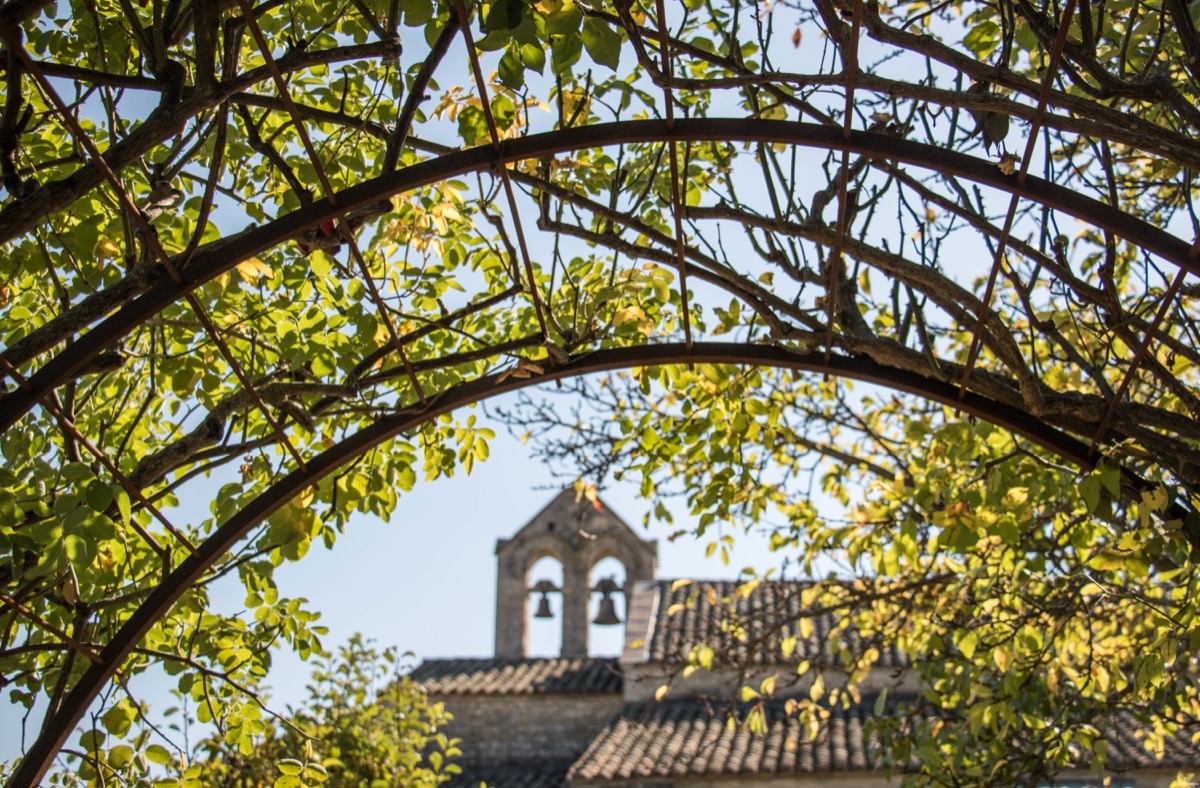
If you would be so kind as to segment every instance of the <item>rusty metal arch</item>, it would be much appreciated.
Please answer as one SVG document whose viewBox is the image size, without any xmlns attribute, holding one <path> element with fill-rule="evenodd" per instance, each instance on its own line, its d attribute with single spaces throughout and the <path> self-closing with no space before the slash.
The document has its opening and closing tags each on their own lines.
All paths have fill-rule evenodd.
<svg viewBox="0 0 1200 788">
<path fill-rule="evenodd" d="M 1200 275 L 1200 244 L 1191 244 L 1138 217 L 1071 189 L 1026 174 L 1033 142 L 1042 121 L 1070 25 L 1061 24 L 1042 82 L 1037 110 L 1028 117 L 1034 130 L 1020 172 L 1005 173 L 996 163 L 931 144 L 852 128 L 855 90 L 889 92 L 859 68 L 857 45 L 865 3 L 842 3 L 855 42 L 843 67 L 846 108 L 841 125 L 738 118 L 674 118 L 671 90 L 687 91 L 686 82 L 673 77 L 666 31 L 641 33 L 661 44 L 663 73 L 652 77 L 666 95 L 664 119 L 586 125 L 502 141 L 489 120 L 491 143 L 467 150 L 441 151 L 432 159 L 376 177 L 335 194 L 324 180 L 327 198 L 241 234 L 200 248 L 197 255 L 173 261 L 158 247 L 159 261 L 167 272 L 109 318 L 89 320 L 89 330 L 25 378 L 7 360 L 0 362 L 19 387 L 0 398 L 0 432 L 8 429 L 105 350 L 174 303 L 193 298 L 192 291 L 253 256 L 334 218 L 344 227 L 346 213 L 394 195 L 466 173 L 492 169 L 512 195 L 507 164 L 622 143 L 664 143 L 670 149 L 676 246 L 686 344 L 644 345 L 579 353 L 529 379 L 490 374 L 424 397 L 410 366 L 408 371 L 422 404 L 386 416 L 312 458 L 301 458 L 259 400 L 264 415 L 295 459 L 294 469 L 198 545 L 134 611 L 49 718 L 10 784 L 31 786 L 41 780 L 74 727 L 144 635 L 204 573 L 256 525 L 306 487 L 384 441 L 467 404 L 543 382 L 619 368 L 690 362 L 771 366 L 863 380 L 945 404 L 1004 427 L 1081 468 L 1092 468 L 1097 445 L 1132 376 L 1132 368 L 1108 402 L 1110 410 L 1090 446 L 1075 421 L 1059 419 L 1065 430 L 1017 405 L 972 391 L 968 380 L 983 318 L 990 308 L 990 281 L 961 383 L 951 383 L 861 356 L 842 355 L 833 341 L 833 305 L 838 279 L 834 269 L 824 352 L 794 353 L 785 347 L 744 343 L 692 343 L 688 328 L 687 275 L 696 275 L 684 258 L 675 144 L 702 141 L 778 143 L 842 153 L 836 241 L 825 243 L 838 261 L 846 227 L 847 158 L 851 153 L 962 178 L 1012 195 L 1007 222 L 998 237 L 1004 250 L 1018 198 L 1057 210 L 1125 239 L 1177 267 L 1175 293 L 1185 273 Z M 461 1 L 454 3 L 481 96 L 487 98 L 465 6 Z M 301 136 L 305 134 L 283 81 L 253 20 L 249 24 Z M 1158 336 L 1169 294 L 1159 315 L 1144 333 L 1146 344 Z M 0 32 L 14 48 L 10 20 L 0 20 Z M 83 138 L 90 159 L 107 167 L 97 150 Z M 1071 20 L 1077 0 L 1067 0 L 1061 20 Z M 457 35 L 452 21 L 441 34 L 448 41 Z M 529 270 L 530 290 L 538 310 L 536 286 Z M 240 1 L 246 19 L 254 19 L 247 2 Z M 1127 472 L 1125 481 L 1135 488 L 1140 480 Z M 1001 251 L 997 253 L 991 278 L 1000 267 Z M 502 354 L 493 346 L 489 359 Z M 659 3 L 658 21 L 666 19 Z M 318 175 L 325 177 L 313 156 Z"/>
<path fill-rule="evenodd" d="M 502 142 L 498 151 L 487 145 L 449 153 L 369 180 L 338 193 L 335 200 L 323 199 L 273 221 L 201 250 L 180 273 L 180 283 L 163 277 L 156 285 L 43 365 L 27 379 L 29 383 L 0 399 L 0 432 L 9 428 L 48 394 L 92 361 L 97 355 L 157 313 L 197 287 L 234 268 L 239 263 L 347 211 L 357 209 L 401 193 L 466 173 L 564 152 L 623 143 L 725 141 L 779 143 L 859 154 L 904 163 L 961 177 L 1067 213 L 1080 220 L 1112 232 L 1189 273 L 1200 276 L 1200 248 L 1144 220 L 1063 186 L 1032 176 L 1023 179 L 1001 171 L 994 162 L 923 143 L 867 131 L 854 131 L 847 137 L 836 127 L 802 122 L 725 118 L 680 119 L 671 124 L 664 120 L 625 121 L 558 130 Z"/>
<path fill-rule="evenodd" d="M 201 249 L 175 282 L 165 277 L 38 369 L 24 386 L 0 398 L 0 430 L 7 429 L 101 352 L 195 288 L 234 268 L 241 262 L 343 212 L 458 175 L 563 152 L 633 142 L 731 141 L 777 143 L 853 153 L 907 164 L 964 178 L 1052 208 L 1114 233 L 1186 271 L 1200 276 L 1199 248 L 1150 223 L 1076 191 L 1032 176 L 1023 180 L 1002 172 L 993 162 L 935 146 L 868 131 L 852 131 L 847 139 L 838 128 L 811 123 L 731 118 L 679 118 L 671 126 L 664 120 L 626 121 L 560 130 L 504 141 L 498 151 L 487 145 L 445 154 L 372 179 L 261 226 Z M 946 382 L 880 364 L 865 358 L 817 352 L 798 354 L 776 346 L 729 343 L 639 345 L 584 353 L 529 380 L 488 375 L 445 391 L 423 407 L 409 409 L 383 419 L 312 458 L 273 485 L 203 542 L 144 600 L 70 692 L 28 752 L 10 785 L 34 785 L 44 776 L 71 731 L 141 638 L 207 570 L 253 528 L 304 488 L 381 443 L 462 406 L 531 385 L 613 369 L 685 362 L 755 365 L 822 373 L 870 382 L 952 406 L 1018 434 L 1080 468 L 1092 468 L 1095 459 L 1088 444 L 1018 408 Z"/>
<path fill-rule="evenodd" d="M 958 386 L 892 369 L 867 359 L 836 354 L 827 358 L 823 352 L 793 353 L 775 346 L 734 343 L 696 343 L 690 348 L 674 343 L 608 349 L 582 354 L 565 365 L 551 367 L 542 375 L 524 379 L 491 375 L 460 384 L 437 397 L 426 407 L 405 410 L 381 419 L 307 461 L 305 468 L 291 471 L 217 529 L 194 553 L 182 561 L 147 597 L 115 635 L 71 691 L 27 753 L 9 785 L 36 786 L 50 768 L 56 755 L 101 690 L 144 636 L 221 556 L 234 547 L 249 531 L 313 483 L 384 442 L 458 408 L 505 393 L 544 383 L 609 370 L 679 363 L 711 363 L 764 366 L 833 375 L 872 383 L 948 405 L 1012 431 L 1083 469 L 1092 467 L 1088 445 L 1019 409 L 969 391 L 960 399 Z"/>
</svg>

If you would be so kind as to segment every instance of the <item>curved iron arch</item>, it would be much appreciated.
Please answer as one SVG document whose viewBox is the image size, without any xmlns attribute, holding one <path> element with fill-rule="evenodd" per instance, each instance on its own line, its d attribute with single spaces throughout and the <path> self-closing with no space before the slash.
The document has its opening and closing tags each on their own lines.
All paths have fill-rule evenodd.
<svg viewBox="0 0 1200 788">
<path fill-rule="evenodd" d="M 64 699 L 26 755 L 8 785 L 31 786 L 39 783 L 73 730 L 102 689 L 153 625 L 226 553 L 250 531 L 305 488 L 382 443 L 460 407 L 537 384 L 616 369 L 680 363 L 716 363 L 765 366 L 831 375 L 869 382 L 945 404 L 1012 431 L 1084 470 L 1093 467 L 1086 444 L 1019 409 L 969 391 L 961 399 L 955 385 L 888 367 L 865 358 L 833 354 L 826 360 L 824 352 L 794 353 L 775 346 L 734 343 L 694 343 L 690 350 L 681 343 L 607 349 L 579 355 L 566 364 L 549 368 L 545 374 L 525 379 L 488 375 L 459 385 L 435 398 L 425 407 L 390 414 L 307 461 L 304 469 L 296 469 L 270 487 L 210 535 L 153 590 L 99 654 L 99 662 L 92 664 Z"/>
<path fill-rule="evenodd" d="M 1103 229 L 1169 261 L 1183 272 L 1200 275 L 1200 238 L 1195 246 L 1116 208 L 1038 178 L 1003 174 L 994 162 L 893 136 L 851 131 L 855 82 L 871 90 L 858 66 L 857 43 L 844 70 L 847 107 L 842 128 L 814 124 L 734 118 L 654 120 L 585 126 L 517 139 L 464 151 L 440 152 L 437 158 L 371 180 L 255 229 L 205 248 L 182 270 L 182 282 L 157 281 L 110 317 L 97 316 L 87 324 L 95 327 L 35 371 L 15 393 L 0 397 L 0 430 L 7 429 L 104 350 L 193 289 L 226 272 L 248 258 L 344 212 L 382 198 L 463 173 L 569 151 L 624 142 L 756 141 L 843 152 L 841 207 L 845 206 L 847 152 L 957 176 L 1014 195 L 1009 220 L 1019 197 L 1061 211 Z M 744 344 L 688 344 L 620 348 L 581 354 L 528 380 L 489 375 L 440 392 L 430 404 L 389 415 L 308 461 L 293 453 L 299 469 L 278 481 L 214 533 L 147 598 L 104 649 L 101 663 L 91 666 L 49 719 L 11 784 L 34 784 L 44 775 L 65 739 L 143 636 L 212 565 L 258 523 L 302 489 L 388 439 L 462 405 L 542 382 L 616 368 L 691 361 L 751 364 L 814 371 L 869 381 L 950 405 L 1007 428 L 1085 469 L 1091 465 L 1094 448 L 1013 404 L 971 392 L 954 385 L 860 357 L 823 353 L 796 354 L 780 347 Z M 1052 66 L 1044 72 L 1042 96 L 1033 125 L 1037 130 L 1054 79 Z M 1070 25 L 1062 24 L 1051 63 L 1061 54 Z M 864 3 L 854 3 L 853 34 L 857 42 Z M 469 52 L 474 53 L 464 7 L 458 4 Z M 664 87 L 670 114 L 672 73 L 668 67 Z M 1124 381 L 1118 394 L 1109 398 L 1114 410 L 1124 394 Z M 1070 19 L 1076 4 L 1069 0 L 1062 20 Z M 1158 335 L 1157 321 L 1145 332 L 1147 340 Z M 680 279 L 689 268 L 680 255 Z M 666 61 L 667 35 L 659 33 Z M 833 331 L 833 309 L 829 309 L 829 338 Z M 845 226 L 838 220 L 838 244 Z M 485 85 L 478 85 L 487 107 Z"/>
<path fill-rule="evenodd" d="M 198 253 L 183 271 L 178 285 L 165 278 L 56 356 L 27 378 L 29 385 L 0 398 L 0 432 L 9 428 L 49 393 L 76 374 L 105 349 L 189 291 L 234 268 L 238 264 L 344 212 L 361 208 L 401 193 L 463 174 L 501 165 L 581 149 L 640 142 L 730 141 L 792 144 L 819 149 L 843 151 L 910 164 L 964 178 L 1053 208 L 1116 234 L 1192 274 L 1200 277 L 1200 245 L 1191 244 L 1144 220 L 1068 188 L 1033 176 L 1006 175 L 994 162 L 894 136 L 855 130 L 847 137 L 835 127 L 803 122 L 721 118 L 680 119 L 669 125 L 665 120 L 626 121 L 563 129 L 501 142 L 499 152 L 486 145 L 445 154 L 340 191 L 333 202 L 326 198 Z"/>
</svg>

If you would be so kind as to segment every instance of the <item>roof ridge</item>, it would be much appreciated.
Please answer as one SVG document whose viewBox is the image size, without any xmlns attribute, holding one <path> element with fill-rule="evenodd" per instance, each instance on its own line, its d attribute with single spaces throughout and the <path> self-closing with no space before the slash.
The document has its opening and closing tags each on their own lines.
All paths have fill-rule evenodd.
<svg viewBox="0 0 1200 788">
<path fill-rule="evenodd" d="M 518 663 L 564 661 L 616 662 L 618 658 L 614 656 L 590 656 L 513 657 L 497 656 L 483 656 L 425 657 L 421 658 L 421 664 L 432 662 L 473 662 Z"/>
<path fill-rule="evenodd" d="M 608 657 L 491 657 L 457 659 L 453 658 L 429 659 L 414 668 L 409 675 L 411 679 L 423 685 L 428 693 L 435 695 L 485 695 L 618 694 L 622 691 L 624 676 L 617 659 Z"/>
</svg>

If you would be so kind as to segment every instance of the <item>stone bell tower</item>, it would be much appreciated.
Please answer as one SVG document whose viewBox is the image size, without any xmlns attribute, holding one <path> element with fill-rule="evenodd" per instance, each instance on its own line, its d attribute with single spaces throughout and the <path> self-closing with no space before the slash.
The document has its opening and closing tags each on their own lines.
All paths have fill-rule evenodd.
<svg viewBox="0 0 1200 788">
<path fill-rule="evenodd" d="M 585 498 L 576 501 L 576 491 L 567 488 L 511 538 L 498 540 L 496 548 L 498 564 L 495 651 L 496 657 L 519 658 L 527 655 L 527 626 L 532 564 L 547 555 L 558 560 L 563 567 L 562 608 L 562 657 L 588 656 L 588 604 L 590 595 L 589 576 L 592 567 L 603 558 L 614 557 L 625 567 L 624 591 L 628 610 L 629 591 L 635 583 L 654 579 L 657 559 L 657 541 L 642 539 L 601 501 L 596 505 Z"/>
</svg>

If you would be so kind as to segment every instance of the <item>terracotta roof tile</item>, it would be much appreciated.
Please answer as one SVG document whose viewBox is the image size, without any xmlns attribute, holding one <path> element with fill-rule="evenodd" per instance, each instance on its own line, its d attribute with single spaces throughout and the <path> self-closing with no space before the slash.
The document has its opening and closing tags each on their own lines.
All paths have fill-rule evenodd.
<svg viewBox="0 0 1200 788">
<path fill-rule="evenodd" d="M 1110 769 L 1118 771 L 1136 768 L 1174 768 L 1192 770 L 1200 769 L 1200 750 L 1191 740 L 1192 736 L 1200 731 L 1197 726 L 1184 726 L 1175 736 L 1165 738 L 1163 756 L 1160 760 L 1144 746 L 1144 726 L 1136 721 L 1130 713 L 1119 713 L 1113 725 L 1104 733 L 1108 748 L 1108 763 Z"/>
<path fill-rule="evenodd" d="M 428 693 L 436 695 L 519 695 L 542 694 L 598 694 L 621 693 L 622 675 L 615 659 L 585 658 L 516 659 L 496 658 L 475 658 L 471 659 L 433 659 L 425 661 L 410 674 L 413 680 L 423 685 Z"/>
<path fill-rule="evenodd" d="M 797 622 L 803 610 L 801 595 L 812 583 L 797 581 L 764 582 L 747 595 L 740 596 L 732 607 L 722 600 L 732 600 L 740 583 L 729 581 L 695 582 L 672 590 L 673 581 L 661 581 L 656 584 L 661 597 L 652 631 L 648 657 L 651 662 L 685 662 L 692 647 L 699 644 L 713 645 L 719 661 L 741 664 L 778 664 L 781 660 L 781 642 L 788 637 L 798 637 L 798 642 L 792 659 L 796 662 L 808 660 L 816 667 L 841 667 L 831 646 L 830 634 L 844 614 L 830 613 L 814 617 L 810 637 L 801 637 Z M 893 646 L 880 644 L 876 667 L 897 668 L 910 666 L 909 658 Z M 868 645 L 853 626 L 837 634 L 841 642 L 856 654 Z M 745 640 L 735 637 L 728 631 L 730 622 L 744 628 Z"/>
<path fill-rule="evenodd" d="M 834 710 L 832 720 L 811 740 L 796 718 L 786 718 L 777 707 L 769 707 L 767 735 L 755 734 L 740 726 L 728 727 L 723 710 L 692 700 L 630 706 L 595 739 L 568 773 L 568 780 L 622 780 L 642 778 L 752 774 L 791 774 L 857 771 L 883 767 L 863 734 L 863 722 L 871 710 L 865 706 Z"/>
<path fill-rule="evenodd" d="M 867 724 L 873 714 L 873 699 L 847 709 L 837 708 L 814 740 L 797 720 L 784 715 L 780 703 L 767 705 L 767 734 L 753 734 L 743 726 L 727 726 L 725 709 L 694 701 L 678 701 L 655 704 L 638 704 L 629 706 L 600 733 L 567 773 L 567 780 L 596 782 L 690 776 L 771 775 L 860 772 L 884 768 L 886 759 L 873 734 L 867 734 Z M 1193 770 L 1200 768 L 1200 753 L 1191 742 L 1192 731 L 1183 731 L 1167 740 L 1163 759 L 1157 759 L 1143 746 L 1139 733 L 1143 727 L 1128 714 L 1120 714 L 1105 735 L 1109 746 L 1107 768 L 1118 772 L 1138 768 L 1171 768 Z M 1083 761 L 1078 766 L 1085 769 L 1091 764 Z"/>
</svg>

